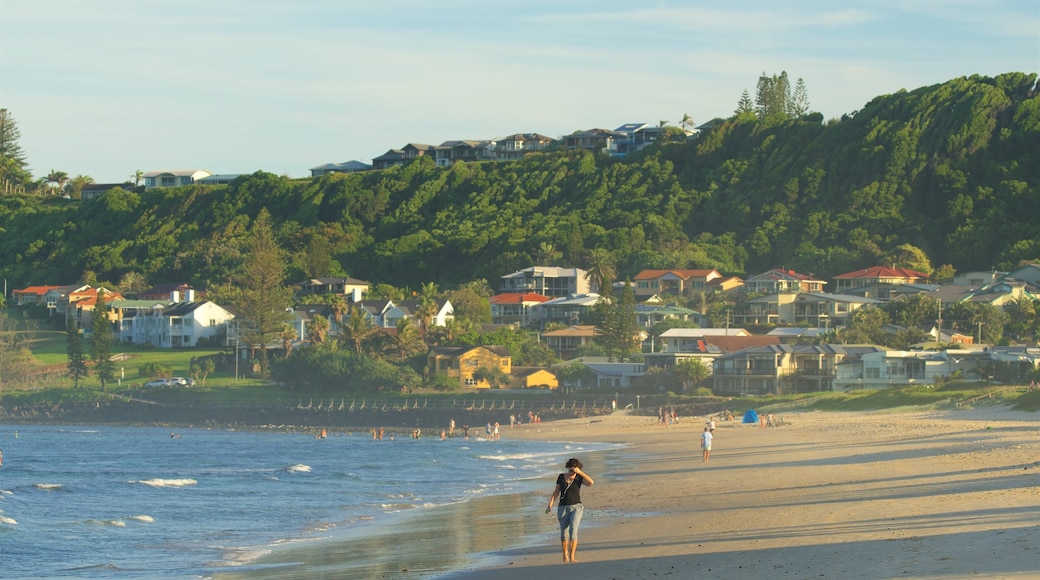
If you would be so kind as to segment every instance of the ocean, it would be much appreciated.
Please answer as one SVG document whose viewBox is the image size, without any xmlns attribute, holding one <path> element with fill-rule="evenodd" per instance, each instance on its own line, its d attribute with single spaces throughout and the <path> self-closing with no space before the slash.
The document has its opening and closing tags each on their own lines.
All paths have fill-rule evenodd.
<svg viewBox="0 0 1040 580">
<path fill-rule="evenodd" d="M 510 440 L 508 427 L 498 442 L 472 437 L 468 439 L 387 434 L 375 441 L 370 433 L 333 433 L 320 440 L 315 432 L 279 432 L 127 427 L 0 425 L 0 578 L 391 578 L 398 574 L 435 576 L 458 569 L 483 553 L 521 542 L 524 537 L 542 534 L 548 544 L 555 540 L 550 516 L 537 517 L 566 458 L 618 447 L 604 444 Z"/>
</svg>

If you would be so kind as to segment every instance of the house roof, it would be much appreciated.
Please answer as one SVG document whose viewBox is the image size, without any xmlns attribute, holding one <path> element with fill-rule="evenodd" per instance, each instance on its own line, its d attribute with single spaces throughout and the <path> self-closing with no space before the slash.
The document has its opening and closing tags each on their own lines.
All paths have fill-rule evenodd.
<svg viewBox="0 0 1040 580">
<path fill-rule="evenodd" d="M 542 333 L 542 337 L 549 336 L 555 337 L 572 336 L 595 336 L 599 334 L 599 330 L 594 325 L 573 325 L 566 328 Z"/>
<path fill-rule="evenodd" d="M 150 171 L 143 174 L 145 178 L 162 176 L 163 175 L 167 175 L 181 177 L 194 177 L 200 173 L 204 173 L 207 175 L 212 175 L 212 172 L 206 170 L 196 169 L 181 169 L 179 170 L 164 170 Z"/>
<path fill-rule="evenodd" d="M 207 302 L 195 302 L 193 303 L 178 303 L 163 309 L 163 316 L 184 316 L 193 312 Z"/>
<path fill-rule="evenodd" d="M 489 298 L 489 303 L 494 304 L 518 304 L 530 302 L 539 303 L 543 303 L 552 300 L 550 297 L 535 293 L 505 293 L 498 294 Z"/>
<path fill-rule="evenodd" d="M 311 168 L 310 171 L 326 170 L 345 171 L 360 171 L 372 169 L 372 166 L 357 160 L 348 161 L 339 163 L 326 163 L 326 164 Z"/>
<path fill-rule="evenodd" d="M 769 279 L 776 280 L 814 281 L 824 282 L 811 276 L 799 273 L 793 270 L 774 268 L 774 269 L 752 276 L 749 280 Z"/>
<path fill-rule="evenodd" d="M 188 283 L 164 283 L 162 284 L 158 284 L 153 286 L 147 290 L 137 293 L 140 295 L 157 294 L 168 295 L 174 291 L 180 291 L 192 288 Z"/>
<path fill-rule="evenodd" d="M 12 291 L 12 294 L 19 294 L 23 295 L 32 294 L 42 296 L 52 290 L 57 290 L 63 288 L 63 286 L 30 286 L 23 289 L 17 289 Z"/>
<path fill-rule="evenodd" d="M 311 284 L 312 285 L 332 285 L 336 284 L 353 285 L 370 285 L 369 282 L 349 277 L 320 277 L 309 279 L 303 282 L 298 283 L 297 285 Z"/>
<path fill-rule="evenodd" d="M 751 347 L 759 347 L 780 344 L 780 337 L 772 336 L 728 336 L 708 335 L 703 338 L 703 342 L 707 345 L 716 347 L 720 352 L 725 353 Z M 710 353 L 710 348 L 704 350 Z"/>
<path fill-rule="evenodd" d="M 434 347 L 430 349 L 430 354 L 437 354 L 447 356 L 453 356 L 458 357 L 471 351 L 478 349 L 485 349 L 497 355 L 504 357 L 511 357 L 508 347 L 496 345 L 479 345 L 477 346 L 443 347 Z"/>
<path fill-rule="evenodd" d="M 632 280 L 638 280 L 657 279 L 670 274 L 678 278 L 685 279 L 700 277 L 707 277 L 713 275 L 722 276 L 717 270 L 711 269 L 668 269 L 666 270 L 644 270 L 638 273 Z"/>
<path fill-rule="evenodd" d="M 709 336 L 752 336 L 746 329 L 740 328 L 673 328 L 667 330 L 659 336 L 662 338 L 701 338 Z"/>
<path fill-rule="evenodd" d="M 928 275 L 920 272 L 904 268 L 881 266 L 875 266 L 835 276 L 834 279 L 883 278 L 911 278 L 928 279 Z"/>
</svg>

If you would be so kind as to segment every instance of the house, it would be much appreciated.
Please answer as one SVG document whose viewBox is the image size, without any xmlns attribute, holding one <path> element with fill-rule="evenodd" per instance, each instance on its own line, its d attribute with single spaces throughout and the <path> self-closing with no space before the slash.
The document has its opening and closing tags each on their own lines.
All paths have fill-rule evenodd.
<svg viewBox="0 0 1040 580">
<path fill-rule="evenodd" d="M 1040 285 L 1040 264 L 1034 263 L 1030 263 L 1019 267 L 1013 270 L 1003 277 L 1027 282 L 1034 285 Z"/>
<path fill-rule="evenodd" d="M 555 374 L 546 368 L 538 367 L 517 367 L 513 366 L 510 384 L 510 388 L 516 389 L 535 388 L 554 390 L 559 387 L 559 382 Z"/>
<path fill-rule="evenodd" d="M 187 170 L 169 170 L 149 171 L 143 175 L 146 189 L 153 189 L 159 187 L 173 187 L 190 185 L 194 184 L 197 180 L 213 175 L 210 171 L 195 169 Z"/>
<path fill-rule="evenodd" d="M 398 321 L 409 316 L 408 314 L 400 309 L 390 300 L 384 299 L 378 300 L 362 300 L 353 303 L 353 307 L 362 309 L 363 313 L 372 323 L 374 327 L 386 329 L 396 328 Z"/>
<path fill-rule="evenodd" d="M 435 347 L 430 350 L 427 359 L 427 369 L 429 376 L 443 374 L 457 380 L 460 386 L 470 388 L 486 389 L 492 387 L 487 381 L 474 378 L 476 371 L 481 368 L 493 370 L 497 369 L 506 375 L 512 375 L 511 357 L 507 348 L 503 346 L 474 346 L 472 347 Z"/>
<path fill-rule="evenodd" d="M 227 323 L 235 317 L 232 313 L 211 301 L 187 302 L 171 304 L 161 308 L 149 307 L 138 308 L 131 317 L 127 312 L 119 321 L 119 336 L 122 341 L 140 345 L 146 344 L 159 348 L 193 347 L 198 345 L 200 340 L 217 340 L 227 335 Z"/>
<path fill-rule="evenodd" d="M 578 349 L 592 345 L 599 332 L 595 326 L 589 325 L 571 325 L 566 328 L 542 333 L 541 338 L 546 346 L 562 359 L 572 359 Z"/>
<path fill-rule="evenodd" d="M 351 302 L 357 302 L 363 300 L 371 285 L 369 282 L 349 277 L 322 277 L 313 278 L 294 284 L 298 296 L 321 295 L 338 295 L 346 297 Z"/>
<path fill-rule="evenodd" d="M 499 289 L 499 293 L 536 293 L 551 297 L 561 297 L 592 292 L 599 289 L 591 289 L 586 271 L 579 268 L 565 268 L 549 266 L 533 266 L 516 272 L 502 276 Z"/>
<path fill-rule="evenodd" d="M 690 309 L 678 306 L 665 304 L 644 304 L 636 304 L 634 308 L 637 322 L 642 328 L 650 328 L 659 323 L 669 320 L 691 321 L 700 317 L 700 313 Z"/>
<path fill-rule="evenodd" d="M 47 303 L 47 295 L 49 292 L 62 290 L 63 286 L 30 286 L 23 289 L 16 289 L 12 291 L 12 296 L 16 305 L 21 306 L 36 304 L 46 305 L 50 308 L 54 308 Z"/>
<path fill-rule="evenodd" d="M 89 331 L 91 326 L 93 312 L 97 307 L 99 294 L 103 294 L 106 306 L 117 300 L 125 298 L 117 291 L 111 291 L 100 287 L 96 288 L 88 287 L 68 294 L 64 307 L 65 318 L 72 320 L 77 327 Z M 108 314 L 109 320 L 115 321 L 115 313 L 110 310 Z"/>
<path fill-rule="evenodd" d="M 929 282 L 929 275 L 906 268 L 878 266 L 863 269 L 834 276 L 835 292 L 842 293 L 864 286 L 925 283 Z"/>
<path fill-rule="evenodd" d="M 489 298 L 492 318 L 492 322 L 496 324 L 514 324 L 523 327 L 531 326 L 535 320 L 534 307 L 549 301 L 549 297 L 536 293 L 504 293 L 495 295 Z"/>
<path fill-rule="evenodd" d="M 433 308 L 428 317 L 430 327 L 442 327 L 446 326 L 448 322 L 454 319 L 454 308 L 450 301 L 443 299 L 437 299 L 433 301 Z M 395 304 L 397 308 L 403 312 L 406 317 L 416 319 L 417 325 L 420 321 L 418 319 L 422 304 L 421 300 L 403 300 Z"/>
<path fill-rule="evenodd" d="M 195 290 L 188 283 L 169 283 L 159 284 L 136 294 L 136 298 L 142 300 L 163 300 L 175 302 L 179 302 L 183 301 L 190 302 L 195 302 Z"/>
<path fill-rule="evenodd" d="M 614 132 L 606 129 L 589 129 L 591 130 L 578 131 L 563 138 L 565 147 L 569 149 L 589 149 L 597 152 L 604 151 L 608 151 L 614 148 L 614 143 L 616 136 Z"/>
<path fill-rule="evenodd" d="M 981 364 L 990 359 L 989 353 L 984 351 L 951 350 L 943 351 L 908 351 L 879 349 L 873 352 L 865 352 L 853 357 L 848 357 L 837 364 L 832 389 L 838 391 L 873 389 L 882 389 L 920 384 L 928 385 L 957 374 L 977 374 Z"/>
<path fill-rule="evenodd" d="M 120 343 L 135 344 L 151 344 L 148 340 L 162 325 L 161 311 L 171 304 L 169 298 L 160 300 L 152 299 L 118 299 L 109 303 L 115 328 L 114 336 Z"/>
<path fill-rule="evenodd" d="M 708 290 L 710 281 L 723 279 L 722 274 L 713 269 L 673 269 L 669 270 L 644 270 L 638 273 L 632 280 L 634 287 L 633 292 L 638 301 L 657 294 L 665 294 L 679 296 L 689 296 L 692 292 Z"/>
<path fill-rule="evenodd" d="M 766 336 L 776 337 L 782 344 L 798 344 L 804 342 L 811 341 L 816 338 L 827 333 L 827 329 L 816 327 L 777 327 L 766 333 Z"/>
<path fill-rule="evenodd" d="M 433 151 L 436 164 L 441 167 L 448 167 L 459 162 L 468 162 L 488 161 L 493 159 L 489 154 L 489 142 L 473 140 L 455 140 L 445 142 L 435 147 Z"/>
<path fill-rule="evenodd" d="M 69 295 L 82 292 L 90 288 L 90 285 L 78 284 L 66 286 L 54 287 L 45 293 L 44 298 L 50 315 L 56 315 L 65 316 L 69 302 Z"/>
<path fill-rule="evenodd" d="M 216 186 L 219 185 L 229 185 L 244 174 L 215 174 L 209 176 L 203 177 L 195 180 L 195 184 L 200 185 Z"/>
<path fill-rule="evenodd" d="M 491 140 L 494 158 L 501 161 L 517 160 L 528 154 L 545 150 L 554 145 L 557 141 L 550 137 L 536 133 L 519 133 Z"/>
<path fill-rule="evenodd" d="M 311 173 L 311 177 L 318 177 L 338 173 L 353 173 L 371 170 L 374 166 L 355 160 L 338 163 L 328 163 L 308 169 Z"/>
<path fill-rule="evenodd" d="M 812 276 L 799 273 L 793 270 L 779 269 L 774 269 L 761 273 L 744 280 L 743 290 L 748 293 L 760 293 L 765 294 L 783 292 L 822 292 L 825 281 L 816 279 Z"/>
<path fill-rule="evenodd" d="M 135 185 L 131 183 L 109 183 L 103 184 L 91 183 L 83 185 L 81 192 L 81 199 L 84 201 L 92 200 L 113 189 L 118 189 L 126 191 L 132 191 Z"/>
<path fill-rule="evenodd" d="M 579 379 L 573 384 L 568 385 L 579 389 L 590 388 L 613 388 L 618 389 L 632 387 L 633 381 L 646 374 L 646 365 L 642 363 L 630 362 L 614 362 L 605 357 L 582 357 L 553 365 L 553 369 L 560 369 L 569 365 L 580 364 L 587 368 L 590 375 L 588 379 Z"/>
<path fill-rule="evenodd" d="M 877 306 L 883 302 L 879 300 L 849 295 L 814 292 L 805 292 L 796 294 L 792 303 L 792 320 L 785 320 L 781 316 L 781 322 L 796 325 L 810 325 L 827 329 L 834 326 L 847 324 L 855 311 L 868 306 Z"/>
<path fill-rule="evenodd" d="M 593 293 L 589 294 L 579 294 L 566 297 L 555 298 L 532 307 L 532 324 L 542 328 L 552 322 L 570 325 L 577 324 L 586 313 L 596 306 L 601 298 L 599 294 Z"/>
<path fill-rule="evenodd" d="M 974 271 L 957 274 L 950 280 L 943 282 L 954 285 L 982 287 L 993 283 L 1007 274 L 995 271 Z"/>
<path fill-rule="evenodd" d="M 684 344 L 681 351 L 674 351 L 647 353 L 642 354 L 647 368 L 654 367 L 671 368 L 688 359 L 698 360 L 710 370 L 713 368 L 713 361 L 720 355 L 746 348 L 760 347 L 781 344 L 779 337 L 769 336 L 743 335 L 738 336 L 707 334 L 695 342 L 689 342 Z"/>
<path fill-rule="evenodd" d="M 654 143 L 660 138 L 663 128 L 658 125 L 653 125 L 646 123 L 627 123 L 614 130 L 614 139 L 610 152 L 611 156 L 622 157 L 634 152 L 639 151 Z"/>
<path fill-rule="evenodd" d="M 702 352 L 704 348 L 702 342 L 711 337 L 741 336 L 746 337 L 751 336 L 750 332 L 742 328 L 673 328 L 666 331 L 659 336 L 660 344 L 659 352 L 677 353 L 682 352 Z"/>
<path fill-rule="evenodd" d="M 936 284 L 917 283 L 909 284 L 896 283 L 894 284 L 869 284 L 848 289 L 843 293 L 852 296 L 856 296 L 884 301 L 896 300 L 906 296 L 936 291 L 940 286 Z"/>
<path fill-rule="evenodd" d="M 884 349 L 873 346 L 813 345 L 780 345 L 746 348 L 719 356 L 715 359 L 713 369 L 713 391 L 717 394 L 743 394 L 758 395 L 826 391 L 831 390 L 837 374 L 837 365 L 847 356 L 879 351 Z"/>
<path fill-rule="evenodd" d="M 297 334 L 298 340 L 303 341 L 310 341 L 309 329 L 316 316 L 320 316 L 324 318 L 328 321 L 328 337 L 334 337 L 340 335 L 342 328 L 335 311 L 331 306 L 323 304 L 304 304 L 293 310 L 294 318 L 293 327 Z M 346 312 L 340 315 L 346 317 Z"/>
<path fill-rule="evenodd" d="M 400 149 L 391 149 L 386 153 L 372 160 L 374 169 L 385 169 L 399 165 L 403 165 L 419 157 L 428 156 L 435 157 L 435 147 L 430 145 L 413 143 L 410 143 Z"/>
</svg>

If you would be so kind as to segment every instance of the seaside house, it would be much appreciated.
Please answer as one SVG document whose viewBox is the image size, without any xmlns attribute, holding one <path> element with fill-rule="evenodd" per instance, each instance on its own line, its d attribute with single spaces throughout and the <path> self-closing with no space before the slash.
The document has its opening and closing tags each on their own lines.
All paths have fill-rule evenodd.
<svg viewBox="0 0 1040 580">
<path fill-rule="evenodd" d="M 316 177 L 338 173 L 353 173 L 371 170 L 374 166 L 355 160 L 338 163 L 328 163 L 318 166 L 310 168 L 311 176 Z"/>
<path fill-rule="evenodd" d="M 827 391 L 832 390 L 833 383 L 837 376 L 837 365 L 846 357 L 884 350 L 880 347 L 871 346 L 817 345 L 779 345 L 746 348 L 719 356 L 714 360 L 712 389 L 717 394 L 759 395 Z"/>
<path fill-rule="evenodd" d="M 505 346 L 475 346 L 473 347 L 435 347 L 430 350 L 427 356 L 427 371 L 430 377 L 439 374 L 443 374 L 459 381 L 460 387 L 483 389 L 492 388 L 488 381 L 476 379 L 474 375 L 479 368 L 497 369 L 506 375 L 512 375 L 511 355 Z"/>
<path fill-rule="evenodd" d="M 880 266 L 875 266 L 863 269 L 834 276 L 835 292 L 842 293 L 865 286 L 881 286 L 888 285 L 929 283 L 929 276 L 921 272 L 905 268 Z"/>
<path fill-rule="evenodd" d="M 678 296 L 687 296 L 696 291 L 706 291 L 711 289 L 710 282 L 723 279 L 722 274 L 713 269 L 671 269 L 669 270 L 644 270 L 638 273 L 632 280 L 634 287 L 633 291 L 637 300 L 642 300 L 655 295 L 664 294 Z"/>
<path fill-rule="evenodd" d="M 759 293 L 766 294 L 784 292 L 822 292 L 826 282 L 809 275 L 802 274 L 792 270 L 774 268 L 774 269 L 752 276 L 744 281 L 743 291 L 747 293 Z"/>
<path fill-rule="evenodd" d="M 550 370 L 543 367 L 521 367 L 513 366 L 510 383 L 510 388 L 517 389 L 523 389 L 536 388 L 554 390 L 559 387 L 559 382 L 555 374 Z"/>
<path fill-rule="evenodd" d="M 294 284 L 297 296 L 324 295 L 337 295 L 344 296 L 350 302 L 357 302 L 362 301 L 372 285 L 368 282 L 350 277 L 320 277 L 306 280 Z"/>
<path fill-rule="evenodd" d="M 54 307 L 47 302 L 48 293 L 61 290 L 64 286 L 30 286 L 22 289 L 16 289 L 12 291 L 12 296 L 16 305 L 23 306 L 38 304 L 47 306 L 52 310 Z M 57 294 L 51 294 L 56 297 Z"/>
<path fill-rule="evenodd" d="M 917 384 L 928 385 L 955 375 L 979 377 L 979 370 L 992 358 L 988 351 L 978 350 L 913 351 L 879 349 L 873 352 L 863 352 L 840 361 L 836 366 L 836 373 L 831 387 L 836 391 L 871 390 L 908 386 Z"/>
<path fill-rule="evenodd" d="M 492 322 L 496 324 L 502 324 L 517 325 L 521 327 L 531 326 L 535 321 L 534 307 L 552 300 L 548 297 L 537 293 L 529 292 L 525 293 L 507 293 L 497 294 L 489 298 L 492 318 Z"/>
</svg>

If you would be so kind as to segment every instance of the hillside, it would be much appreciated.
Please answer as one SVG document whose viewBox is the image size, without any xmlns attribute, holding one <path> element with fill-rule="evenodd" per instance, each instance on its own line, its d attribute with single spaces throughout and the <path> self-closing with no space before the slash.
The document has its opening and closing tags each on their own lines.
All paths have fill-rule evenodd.
<svg viewBox="0 0 1040 580">
<path fill-rule="evenodd" d="M 110 193 L 88 202 L 9 195 L 0 197 L 0 268 L 10 287 L 73 282 L 89 270 L 100 280 L 116 281 L 128 271 L 141 272 L 150 283 L 185 280 L 199 287 L 225 283 L 237 265 L 249 221 L 265 206 L 274 215 L 281 244 L 292 256 L 291 278 L 338 273 L 414 289 L 427 280 L 446 286 L 477 278 L 491 279 L 533 264 L 584 265 L 590 248 L 611 250 L 622 278 L 645 268 L 713 267 L 729 274 L 753 273 L 781 265 L 825 277 L 907 257 L 906 243 L 924 252 L 932 265 L 950 264 L 958 271 L 1009 267 L 1040 255 L 1040 102 L 1032 74 L 1011 73 L 992 78 L 972 77 L 876 98 L 855 113 L 826 123 L 815 114 L 802 119 L 733 117 L 692 143 L 658 145 L 622 160 L 572 150 L 534 155 L 518 162 L 467 164 L 438 169 L 428 158 L 390 170 L 295 181 L 258 171 L 227 186 Z"/>
</svg>

